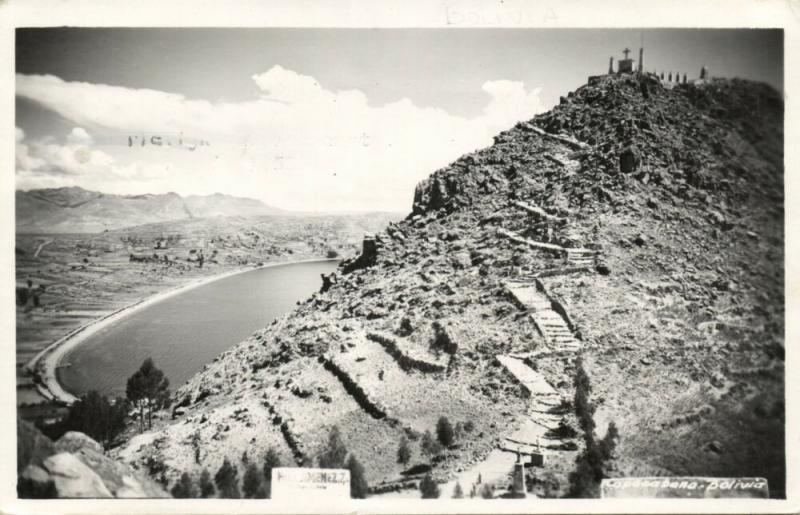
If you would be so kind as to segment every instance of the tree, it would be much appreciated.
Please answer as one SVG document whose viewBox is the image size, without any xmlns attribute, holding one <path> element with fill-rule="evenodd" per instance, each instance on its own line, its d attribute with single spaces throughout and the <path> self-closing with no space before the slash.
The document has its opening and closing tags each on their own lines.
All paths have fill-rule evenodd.
<svg viewBox="0 0 800 515">
<path fill-rule="evenodd" d="M 609 423 L 605 437 L 599 442 L 600 452 L 603 460 L 608 460 L 612 458 L 619 436 L 618 429 L 613 421 Z"/>
<path fill-rule="evenodd" d="M 397 462 L 404 465 L 408 464 L 410 460 L 411 456 L 411 452 L 407 438 L 402 435 L 397 452 Z"/>
<path fill-rule="evenodd" d="M 334 425 L 331 429 L 329 435 L 328 442 L 325 448 L 318 457 L 318 463 L 320 468 L 344 468 L 345 460 L 348 453 L 343 441 L 338 426 Z"/>
<path fill-rule="evenodd" d="M 242 482 L 242 490 L 245 498 L 255 498 L 262 483 L 262 473 L 254 462 L 247 465 Z"/>
<path fill-rule="evenodd" d="M 267 451 L 264 459 L 263 470 L 263 474 L 264 480 L 263 485 L 263 498 L 271 498 L 271 491 L 272 469 L 281 466 L 281 461 L 280 456 L 276 450 L 271 446 Z"/>
<path fill-rule="evenodd" d="M 365 470 L 363 466 L 352 453 L 347 462 L 346 467 L 350 472 L 350 478 L 351 498 L 359 499 L 363 499 L 367 497 L 369 487 L 365 475 Z"/>
<path fill-rule="evenodd" d="M 272 478 L 272 469 L 281 466 L 281 461 L 280 456 L 276 450 L 272 446 L 267 451 L 264 460 L 264 464 L 263 469 L 264 477 L 270 482 Z"/>
<path fill-rule="evenodd" d="M 454 434 L 453 436 L 455 441 L 460 441 L 463 437 L 465 432 L 463 423 L 459 421 L 455 424 L 454 429 Z"/>
<path fill-rule="evenodd" d="M 595 423 L 593 418 L 595 407 L 590 401 L 591 387 L 589 378 L 579 357 L 576 363 L 575 392 L 575 410 L 583 432 L 585 446 L 583 451 L 577 456 L 575 470 L 569 474 L 570 487 L 567 497 L 594 498 L 599 497 L 599 488 L 601 480 L 605 477 L 606 462 L 612 457 L 619 434 L 615 424 L 611 422 L 604 440 L 597 441 L 594 436 Z"/>
<path fill-rule="evenodd" d="M 576 360 L 575 393 L 575 411 L 581 427 L 584 432 L 585 438 L 593 439 L 593 433 L 595 425 L 593 418 L 595 407 L 590 401 L 590 397 L 592 390 L 589 378 L 583 366 L 582 360 L 580 357 Z"/>
<path fill-rule="evenodd" d="M 240 498 L 241 496 L 238 485 L 238 469 L 225 458 L 222 465 L 215 475 L 214 479 L 220 498 Z"/>
<path fill-rule="evenodd" d="M 421 498 L 426 499 L 432 499 L 439 498 L 441 492 L 438 485 L 433 479 L 430 473 L 429 473 L 424 476 L 419 485 L 419 489 L 421 493 Z"/>
<path fill-rule="evenodd" d="M 454 488 L 452 498 L 457 499 L 461 499 L 464 497 L 463 490 L 459 482 L 457 482 Z"/>
<path fill-rule="evenodd" d="M 113 404 L 104 396 L 100 395 L 97 391 L 91 391 L 84 395 L 70 407 L 68 413 L 59 426 L 59 432 L 76 431 L 82 432 L 99 442 L 103 445 L 104 449 L 108 449 L 115 439 L 125 429 L 125 420 L 127 413 L 126 400 L 118 398 Z"/>
<path fill-rule="evenodd" d="M 200 493 L 200 497 L 204 498 L 208 498 L 214 495 L 216 491 L 214 484 L 211 479 L 210 474 L 207 469 L 203 469 L 200 478 L 199 483 Z"/>
<path fill-rule="evenodd" d="M 453 428 L 447 417 L 441 416 L 438 421 L 436 428 L 437 438 L 440 443 L 445 447 L 449 447 L 453 443 L 454 437 L 454 433 Z"/>
<path fill-rule="evenodd" d="M 155 367 L 152 359 L 148 357 L 141 366 L 127 381 L 126 392 L 128 400 L 139 409 L 140 425 L 140 433 L 144 428 L 144 419 L 147 415 L 148 428 L 152 428 L 152 415 L 154 411 L 160 409 L 168 402 L 169 390 L 169 381 L 161 370 Z"/>
<path fill-rule="evenodd" d="M 433 437 L 430 431 L 426 430 L 421 440 L 420 446 L 422 451 L 430 460 L 441 452 L 441 445 Z"/>
<path fill-rule="evenodd" d="M 201 437 L 199 429 L 190 435 L 190 440 L 192 447 L 194 451 L 194 459 L 196 464 L 200 464 L 201 450 Z"/>
<path fill-rule="evenodd" d="M 480 490 L 480 494 L 481 498 L 486 499 L 493 499 L 494 497 L 494 490 L 490 484 L 487 483 L 482 486 Z"/>
<path fill-rule="evenodd" d="M 197 496 L 195 488 L 192 480 L 188 473 L 184 472 L 177 483 L 172 487 L 171 493 L 174 498 L 193 498 Z"/>
<path fill-rule="evenodd" d="M 453 342 L 444 326 L 440 322 L 436 321 L 432 325 L 434 332 L 434 339 L 431 346 L 434 351 L 443 351 L 449 354 L 455 354 L 457 351 L 457 345 Z"/>
</svg>

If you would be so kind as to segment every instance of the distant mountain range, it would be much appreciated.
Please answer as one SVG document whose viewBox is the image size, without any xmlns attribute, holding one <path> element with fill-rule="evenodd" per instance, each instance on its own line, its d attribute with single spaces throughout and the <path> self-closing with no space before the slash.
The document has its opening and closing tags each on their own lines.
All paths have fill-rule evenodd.
<svg viewBox="0 0 800 515">
<path fill-rule="evenodd" d="M 21 233 L 68 233 L 99 232 L 150 223 L 223 216 L 251 216 L 289 214 L 294 213 L 269 206 L 256 199 L 230 196 L 217 193 L 205 196 L 194 195 L 183 197 L 175 193 L 134 195 L 116 195 L 87 190 L 79 187 L 62 187 L 64 188 L 39 189 L 16 192 L 16 232 Z"/>
</svg>

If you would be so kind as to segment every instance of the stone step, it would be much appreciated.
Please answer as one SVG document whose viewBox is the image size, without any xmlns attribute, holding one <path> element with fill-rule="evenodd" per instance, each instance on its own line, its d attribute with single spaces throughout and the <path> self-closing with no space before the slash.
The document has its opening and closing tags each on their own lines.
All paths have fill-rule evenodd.
<svg viewBox="0 0 800 515">
<path fill-rule="evenodd" d="M 502 439 L 511 444 L 518 445 L 529 445 L 536 448 L 536 438 L 529 438 L 519 437 L 515 438 L 512 436 L 507 436 Z"/>
<path fill-rule="evenodd" d="M 499 446 L 500 450 L 512 453 L 516 453 L 531 454 L 536 453 L 543 454 L 545 449 L 540 450 L 538 446 L 534 444 L 529 444 L 515 443 L 512 441 L 504 440 Z"/>
<path fill-rule="evenodd" d="M 535 409 L 545 410 L 551 408 L 560 406 L 562 404 L 562 400 L 559 396 L 558 398 L 549 399 L 545 401 L 543 400 L 538 400 L 537 402 L 538 408 Z"/>
<path fill-rule="evenodd" d="M 544 335 L 552 339 L 559 339 L 574 338 L 574 336 L 571 332 L 567 331 L 543 331 Z"/>
<path fill-rule="evenodd" d="M 561 319 L 545 319 L 543 320 L 539 318 L 536 322 L 541 326 L 556 328 L 563 328 L 567 327 L 566 323 Z"/>
<path fill-rule="evenodd" d="M 543 328 L 543 332 L 547 333 L 554 336 L 561 336 L 566 335 L 571 336 L 574 334 L 564 325 L 562 326 L 546 326 Z"/>
<path fill-rule="evenodd" d="M 544 413 L 540 411 L 534 411 L 531 415 L 532 418 L 535 417 L 539 420 L 545 421 L 556 422 L 560 422 L 564 418 L 563 415 L 558 415 L 550 413 Z"/>
<path fill-rule="evenodd" d="M 555 325 L 560 326 L 566 326 L 565 322 L 561 317 L 556 318 L 548 317 L 536 317 L 538 322 L 544 325 L 553 326 Z"/>
<path fill-rule="evenodd" d="M 561 319 L 541 319 L 537 320 L 542 326 L 552 327 L 559 327 L 557 328 L 567 327 L 566 323 Z"/>
<path fill-rule="evenodd" d="M 546 320 L 544 321 L 538 321 L 539 325 L 549 328 L 558 329 L 568 329 L 568 327 L 564 321 L 552 320 Z"/>
<path fill-rule="evenodd" d="M 558 392 L 552 392 L 537 394 L 532 399 L 537 402 L 546 404 L 555 403 L 557 404 L 561 402 L 562 398 Z"/>
<path fill-rule="evenodd" d="M 536 314 L 538 318 L 553 320 L 563 320 L 563 318 L 557 313 L 551 309 L 549 309 Z"/>
<path fill-rule="evenodd" d="M 560 336 L 573 336 L 573 333 L 569 329 L 564 326 L 557 327 L 545 327 L 542 332 L 546 335 L 555 337 Z"/>
<path fill-rule="evenodd" d="M 555 345 L 556 352 L 574 351 L 579 350 L 582 346 L 578 343 L 564 342 Z"/>
<path fill-rule="evenodd" d="M 544 331 L 545 335 L 546 336 L 552 339 L 561 338 L 561 339 L 570 338 L 574 338 L 574 336 L 568 329 L 563 331 Z"/>
<path fill-rule="evenodd" d="M 580 345 L 579 341 L 573 337 L 564 337 L 558 336 L 560 337 L 551 338 L 552 343 L 557 347 L 562 347 L 566 345 Z"/>
<path fill-rule="evenodd" d="M 570 341 L 575 339 L 574 335 L 570 333 L 544 333 L 545 337 L 554 342 L 559 342 Z"/>
<path fill-rule="evenodd" d="M 537 313 L 544 312 L 551 309 L 552 304 L 548 301 L 546 302 L 529 302 L 525 305 L 528 312 L 533 313 Z"/>
<path fill-rule="evenodd" d="M 561 326 L 565 324 L 564 320 L 559 317 L 559 318 L 546 317 L 542 317 L 536 316 L 536 321 L 541 325 L 546 325 L 550 326 L 557 325 Z"/>
<path fill-rule="evenodd" d="M 550 341 L 553 346 L 559 346 L 565 344 L 570 344 L 576 341 L 575 336 L 567 335 L 544 335 Z"/>
<path fill-rule="evenodd" d="M 548 421 L 538 420 L 534 417 L 530 417 L 531 421 L 540 426 L 549 430 L 558 430 L 560 423 Z"/>
<path fill-rule="evenodd" d="M 557 416 L 563 418 L 563 415 L 558 415 L 554 414 L 549 411 L 554 406 L 552 406 L 545 409 L 537 408 L 531 408 L 530 411 L 537 414 L 542 415 Z M 555 406 L 559 406 L 561 404 L 559 404 Z"/>
</svg>

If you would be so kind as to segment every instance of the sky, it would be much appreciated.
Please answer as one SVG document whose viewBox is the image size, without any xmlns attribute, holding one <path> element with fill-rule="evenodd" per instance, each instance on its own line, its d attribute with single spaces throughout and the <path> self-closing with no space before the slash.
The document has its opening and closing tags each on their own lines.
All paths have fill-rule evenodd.
<svg viewBox="0 0 800 515">
<path fill-rule="evenodd" d="M 588 76 L 607 72 L 609 55 L 619 59 L 627 46 L 635 59 L 643 40 L 645 70 L 684 72 L 693 79 L 705 64 L 713 76 L 761 80 L 783 90 L 783 34 L 779 30 L 615 29 L 199 29 L 44 28 L 16 31 L 16 185 L 18 189 L 71 186 L 119 194 L 176 192 L 183 195 L 221 193 L 256 198 L 279 208 L 307 211 L 410 211 L 415 184 L 465 153 L 491 144 L 493 135 L 556 105 L 560 97 L 584 84 Z"/>
</svg>

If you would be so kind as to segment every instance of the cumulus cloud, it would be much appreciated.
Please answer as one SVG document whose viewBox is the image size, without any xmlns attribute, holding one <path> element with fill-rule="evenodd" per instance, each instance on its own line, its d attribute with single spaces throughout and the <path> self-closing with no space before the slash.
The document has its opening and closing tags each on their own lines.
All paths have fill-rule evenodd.
<svg viewBox="0 0 800 515">
<path fill-rule="evenodd" d="M 142 174 L 132 174 L 129 166 L 118 166 L 113 156 L 101 150 L 92 148 L 93 140 L 91 136 L 85 129 L 77 127 L 66 135 L 63 142 L 50 138 L 42 140 L 27 141 L 24 131 L 16 127 L 16 172 L 17 186 L 23 189 L 80 185 L 84 183 L 106 186 L 109 181 L 114 182 Z"/>
<path fill-rule="evenodd" d="M 28 145 L 24 142 L 25 138 L 25 134 L 23 130 L 16 126 L 15 131 L 15 139 L 16 145 L 15 156 L 16 166 L 17 170 L 25 170 L 32 171 L 41 167 L 45 164 L 44 160 L 31 155 Z"/>
<path fill-rule="evenodd" d="M 69 143 L 86 145 L 91 144 L 93 140 L 90 134 L 84 129 L 80 127 L 75 127 L 67 136 L 67 140 Z"/>
<path fill-rule="evenodd" d="M 408 211 L 416 182 L 464 153 L 489 144 L 494 134 L 543 110 L 536 90 L 527 90 L 523 83 L 503 80 L 485 82 L 487 102 L 481 115 L 473 118 L 456 117 L 441 109 L 418 107 L 407 97 L 381 106 L 370 106 L 366 95 L 359 90 L 328 91 L 314 78 L 277 66 L 252 77 L 260 95 L 249 101 L 212 103 L 162 91 L 68 81 L 49 75 L 16 75 L 16 92 L 77 124 L 62 143 L 26 143 L 28 153 L 19 154 L 22 140 L 18 138 L 18 179 L 27 172 L 84 175 L 84 187 L 103 187 L 108 191 L 133 193 L 175 191 L 186 193 L 225 193 L 256 197 L 283 208 L 309 210 L 390 209 Z M 98 149 L 95 140 L 83 126 L 105 139 L 116 138 L 116 144 Z M 206 141 L 209 145 L 190 148 L 189 142 Z"/>
</svg>

